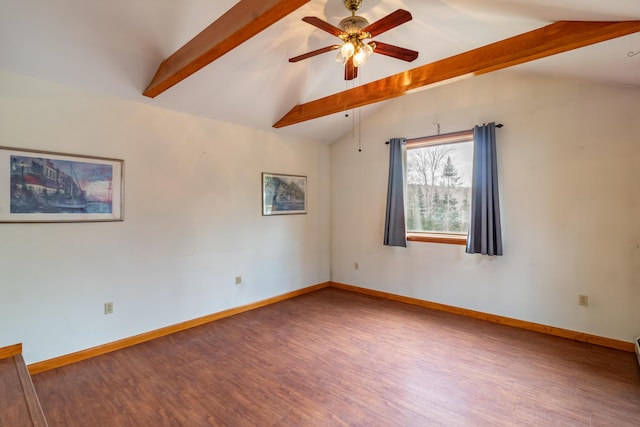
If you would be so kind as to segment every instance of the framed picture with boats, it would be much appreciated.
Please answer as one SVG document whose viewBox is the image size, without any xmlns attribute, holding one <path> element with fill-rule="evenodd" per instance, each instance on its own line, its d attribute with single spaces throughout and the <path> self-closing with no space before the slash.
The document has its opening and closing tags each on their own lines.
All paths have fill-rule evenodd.
<svg viewBox="0 0 640 427">
<path fill-rule="evenodd" d="M 307 214 L 307 177 L 303 176 L 279 174 L 267 173 L 262 173 L 262 215 L 265 216 L 291 214 Z"/>
<path fill-rule="evenodd" d="M 47 222 L 85 222 L 122 221 L 124 210 L 123 190 L 124 186 L 124 160 L 41 151 L 20 148 L 0 147 L 0 222 L 40 223 Z"/>
</svg>

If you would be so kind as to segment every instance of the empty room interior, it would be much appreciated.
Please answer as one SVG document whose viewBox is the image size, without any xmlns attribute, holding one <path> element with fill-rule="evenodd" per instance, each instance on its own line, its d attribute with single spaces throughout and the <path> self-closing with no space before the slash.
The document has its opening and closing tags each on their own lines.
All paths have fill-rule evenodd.
<svg viewBox="0 0 640 427">
<path fill-rule="evenodd" d="M 0 425 L 121 426 L 330 426 L 639 425 L 640 413 L 640 3 L 636 0 L 510 0 L 153 0 L 90 2 L 67 0 L 0 0 Z"/>
</svg>

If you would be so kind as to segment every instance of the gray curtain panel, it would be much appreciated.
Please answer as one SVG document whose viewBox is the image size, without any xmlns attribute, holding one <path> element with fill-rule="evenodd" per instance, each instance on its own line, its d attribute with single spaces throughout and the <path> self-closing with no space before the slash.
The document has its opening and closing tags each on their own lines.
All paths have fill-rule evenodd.
<svg viewBox="0 0 640 427">
<path fill-rule="evenodd" d="M 405 207 L 404 198 L 405 176 L 404 168 L 406 152 L 406 138 L 394 138 L 390 140 L 389 174 L 387 198 L 385 226 L 384 233 L 384 245 L 407 247 L 406 238 Z"/>
<path fill-rule="evenodd" d="M 466 252 L 472 254 L 477 253 L 485 255 L 503 255 L 498 187 L 498 181 L 496 153 L 495 122 L 486 125 L 474 127 L 474 148 L 472 182 L 471 215 L 466 248 Z"/>
</svg>

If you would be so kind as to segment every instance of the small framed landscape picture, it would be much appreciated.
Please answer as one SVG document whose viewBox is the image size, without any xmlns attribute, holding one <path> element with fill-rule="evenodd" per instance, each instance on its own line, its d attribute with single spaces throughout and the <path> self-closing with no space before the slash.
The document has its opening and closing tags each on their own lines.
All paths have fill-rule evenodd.
<svg viewBox="0 0 640 427">
<path fill-rule="evenodd" d="M 262 216 L 293 214 L 307 214 L 307 177 L 303 176 L 267 173 L 262 173 Z"/>
<path fill-rule="evenodd" d="M 123 221 L 123 160 L 4 147 L 0 147 L 0 223 L 17 222 L 21 223 L 115 221 Z"/>
</svg>

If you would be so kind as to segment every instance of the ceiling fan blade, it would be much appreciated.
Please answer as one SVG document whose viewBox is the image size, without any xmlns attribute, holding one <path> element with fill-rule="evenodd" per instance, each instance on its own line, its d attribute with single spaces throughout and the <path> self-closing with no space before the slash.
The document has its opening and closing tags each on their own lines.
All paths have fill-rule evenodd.
<svg viewBox="0 0 640 427">
<path fill-rule="evenodd" d="M 340 45 L 332 45 L 303 54 L 289 59 L 289 62 L 297 62 L 314 56 L 340 48 Z"/>
<path fill-rule="evenodd" d="M 318 28 L 338 37 L 339 37 L 345 33 L 340 29 L 331 24 L 316 17 L 311 16 L 302 18 L 302 21 L 306 22 Z"/>
<path fill-rule="evenodd" d="M 405 61 L 411 62 L 418 58 L 419 52 L 412 50 L 376 41 L 368 43 L 373 47 L 375 44 L 374 53 L 380 54 L 384 55 Z"/>
<path fill-rule="evenodd" d="M 367 32 L 371 34 L 371 37 L 374 37 L 400 25 L 413 19 L 410 12 L 402 9 L 399 9 L 394 12 L 384 17 L 377 21 L 362 29 L 362 32 Z"/>
<path fill-rule="evenodd" d="M 345 64 L 345 80 L 352 80 L 356 78 L 357 76 L 358 70 L 357 72 L 357 67 L 354 66 L 353 61 L 353 57 L 350 57 L 346 63 Z"/>
</svg>

